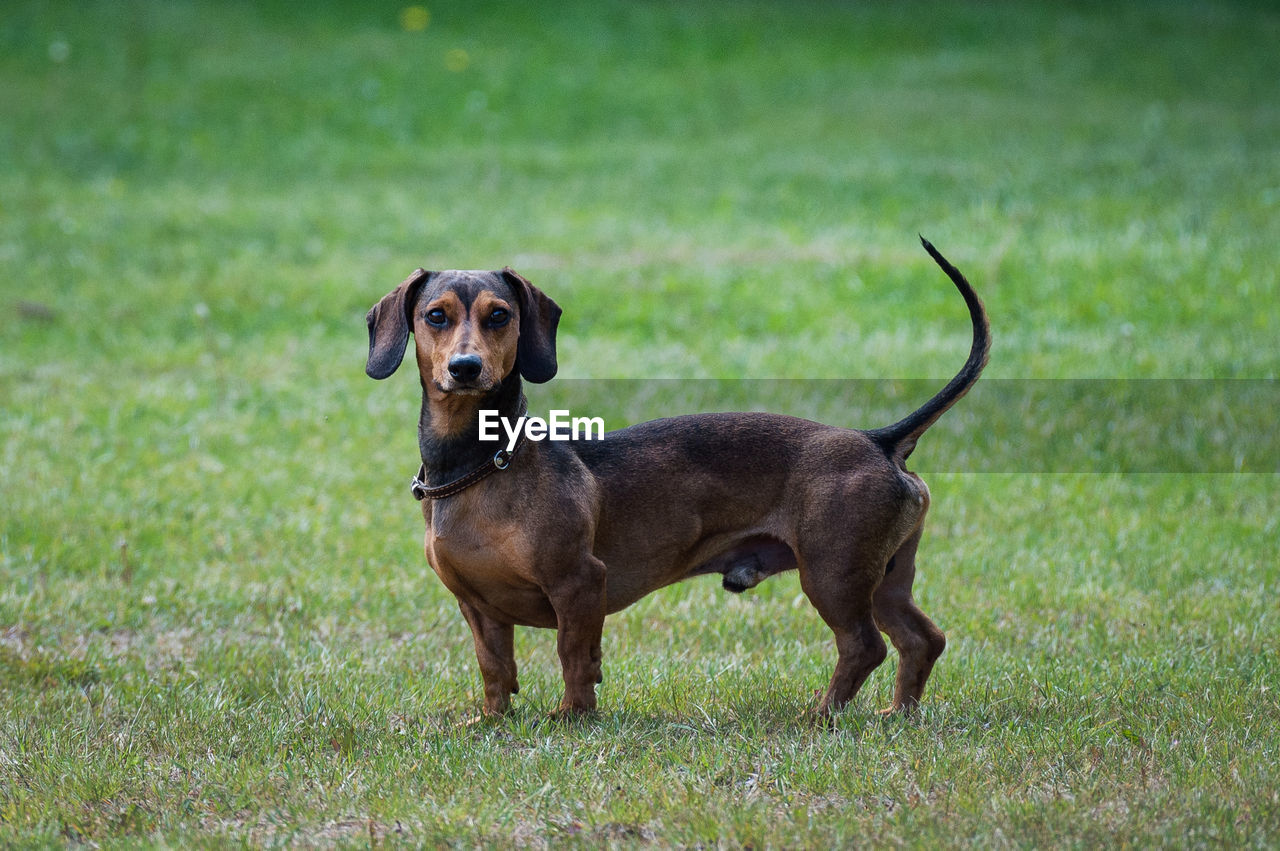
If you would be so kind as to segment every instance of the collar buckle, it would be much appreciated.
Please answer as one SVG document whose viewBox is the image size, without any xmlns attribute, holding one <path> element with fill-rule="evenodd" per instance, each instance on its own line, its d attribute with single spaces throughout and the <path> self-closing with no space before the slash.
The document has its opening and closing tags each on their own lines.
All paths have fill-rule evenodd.
<svg viewBox="0 0 1280 851">
<path fill-rule="evenodd" d="M 420 467 L 419 473 L 412 478 L 410 486 L 411 493 L 417 501 L 421 501 L 428 497 L 428 488 L 422 478 L 425 474 L 425 469 Z"/>
</svg>

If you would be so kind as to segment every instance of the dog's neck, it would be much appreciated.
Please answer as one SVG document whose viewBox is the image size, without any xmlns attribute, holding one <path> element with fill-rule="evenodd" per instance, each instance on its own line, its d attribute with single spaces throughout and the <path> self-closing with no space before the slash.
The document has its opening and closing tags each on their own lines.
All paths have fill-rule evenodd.
<svg viewBox="0 0 1280 851">
<path fill-rule="evenodd" d="M 424 389 L 418 428 L 420 452 L 428 486 L 436 487 L 458 479 L 491 460 L 496 452 L 507 446 L 507 435 L 499 424 L 498 429 L 499 441 L 479 441 L 479 411 L 496 410 L 499 416 L 514 423 L 523 411 L 525 403 L 521 379 L 518 373 L 512 372 L 498 387 L 486 394 L 477 396 L 449 396 L 442 400 L 433 400 Z"/>
</svg>

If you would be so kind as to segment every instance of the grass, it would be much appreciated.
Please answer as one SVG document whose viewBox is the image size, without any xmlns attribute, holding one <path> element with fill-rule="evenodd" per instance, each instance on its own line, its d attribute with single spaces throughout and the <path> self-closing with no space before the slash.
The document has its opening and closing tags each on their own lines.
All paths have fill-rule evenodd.
<svg viewBox="0 0 1280 851">
<path fill-rule="evenodd" d="M 875 721 L 892 685 L 892 657 L 831 731 L 801 720 L 834 660 L 829 636 L 788 575 L 732 599 L 708 579 L 661 591 L 607 623 L 601 716 L 568 726 L 542 720 L 560 695 L 551 633 L 519 631 L 522 691 L 507 722 L 460 730 L 481 699 L 470 639 L 452 601 L 420 557 L 420 521 L 404 484 L 415 466 L 416 385 L 408 374 L 379 385 L 364 378 L 364 310 L 414 267 L 516 267 L 566 307 L 559 348 L 564 378 L 942 378 L 954 372 L 968 343 L 962 305 L 914 242 L 921 230 L 972 278 L 993 313 L 995 379 L 1206 379 L 1264 401 L 1280 368 L 1277 206 L 1280 202 L 1279 16 L 1267 4 L 693 3 L 432 6 L 425 30 L 404 29 L 399 4 L 135 3 L 9 3 L 0 19 L 0 612 L 0 844 L 699 845 L 1273 846 L 1280 835 L 1277 495 L 1273 450 L 1261 474 L 1191 474 L 1185 447 L 1145 441 L 1141 474 L 1097 474 L 1098 466 L 947 466 L 951 433 L 917 451 L 935 496 L 917 593 L 951 639 L 918 719 Z M 617 426 L 636 410 L 621 382 L 566 382 Z M 1054 416 L 1052 400 L 1000 421 L 1005 446 Z M 1070 405 L 1085 447 L 1110 427 Z"/>
</svg>

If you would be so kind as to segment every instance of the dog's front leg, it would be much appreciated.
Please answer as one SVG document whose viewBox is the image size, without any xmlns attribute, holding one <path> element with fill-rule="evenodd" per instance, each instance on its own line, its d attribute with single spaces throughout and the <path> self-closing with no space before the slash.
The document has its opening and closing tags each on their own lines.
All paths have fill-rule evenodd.
<svg viewBox="0 0 1280 851">
<path fill-rule="evenodd" d="M 468 603 L 459 598 L 459 606 L 473 633 L 476 653 L 484 684 L 485 697 L 483 715 L 493 717 L 504 714 L 509 708 L 511 695 L 518 692 L 517 671 L 513 648 L 514 630 L 512 625 L 498 622 L 483 614 Z"/>
<path fill-rule="evenodd" d="M 585 554 L 578 568 L 546 591 L 557 618 L 557 648 L 565 684 L 564 695 L 554 715 L 559 717 L 589 713 L 596 708 L 595 686 L 602 681 L 602 661 L 601 640 L 606 611 L 605 565 L 593 556 Z"/>
</svg>

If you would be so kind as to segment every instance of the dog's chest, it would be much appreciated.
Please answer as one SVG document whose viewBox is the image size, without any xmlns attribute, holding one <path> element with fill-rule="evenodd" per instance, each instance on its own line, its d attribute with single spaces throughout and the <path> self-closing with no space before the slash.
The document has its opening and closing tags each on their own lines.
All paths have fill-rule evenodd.
<svg viewBox="0 0 1280 851">
<path fill-rule="evenodd" d="M 555 615 L 543 591 L 531 575 L 528 554 L 523 550 L 518 527 L 506 524 L 478 526 L 462 518 L 451 519 L 437 508 L 426 533 L 425 550 L 428 561 L 443 583 L 453 594 L 485 611 L 493 617 L 512 623 L 535 626 L 555 626 Z"/>
</svg>

